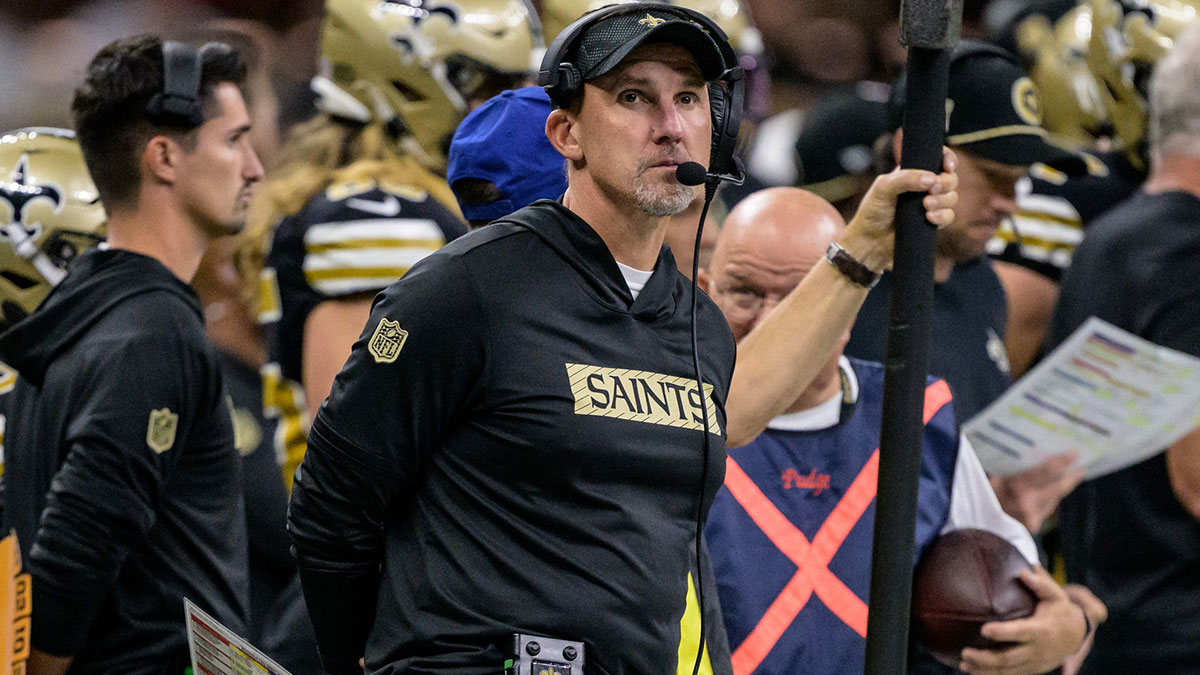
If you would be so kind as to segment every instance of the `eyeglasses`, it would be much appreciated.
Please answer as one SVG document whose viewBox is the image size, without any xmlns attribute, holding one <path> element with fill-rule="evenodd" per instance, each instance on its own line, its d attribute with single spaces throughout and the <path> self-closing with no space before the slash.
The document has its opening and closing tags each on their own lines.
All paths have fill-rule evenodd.
<svg viewBox="0 0 1200 675">
<path fill-rule="evenodd" d="M 770 298 L 772 306 L 777 305 L 789 293 L 791 289 L 783 293 L 768 293 L 756 288 L 742 285 L 728 286 L 718 283 L 714 286 L 716 291 L 725 298 L 724 308 L 728 311 L 743 317 L 758 315 Z"/>
</svg>

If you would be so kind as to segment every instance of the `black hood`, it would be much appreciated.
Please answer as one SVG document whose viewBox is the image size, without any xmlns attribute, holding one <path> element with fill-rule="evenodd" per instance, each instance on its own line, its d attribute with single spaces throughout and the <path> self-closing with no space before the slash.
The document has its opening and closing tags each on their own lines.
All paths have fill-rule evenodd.
<svg viewBox="0 0 1200 675">
<path fill-rule="evenodd" d="M 126 250 L 94 250 L 84 253 L 72 266 L 70 273 L 50 294 L 34 313 L 18 322 L 0 336 L 0 359 L 12 366 L 24 377 L 36 385 L 41 385 L 48 364 L 114 307 L 130 297 L 151 292 L 169 292 L 184 298 L 202 320 L 202 308 L 195 292 L 156 259 Z"/>
<path fill-rule="evenodd" d="M 550 200 L 540 200 L 498 221 L 515 223 L 533 232 L 575 269 L 602 303 L 616 310 L 628 312 L 643 321 L 655 321 L 672 315 L 683 300 L 683 284 L 671 251 L 665 244 L 661 248 L 651 277 L 635 301 L 607 245 L 589 224 L 560 203 Z M 567 226 L 560 226 L 557 218 L 546 218 L 538 212 L 551 209 L 567 220 Z"/>
</svg>

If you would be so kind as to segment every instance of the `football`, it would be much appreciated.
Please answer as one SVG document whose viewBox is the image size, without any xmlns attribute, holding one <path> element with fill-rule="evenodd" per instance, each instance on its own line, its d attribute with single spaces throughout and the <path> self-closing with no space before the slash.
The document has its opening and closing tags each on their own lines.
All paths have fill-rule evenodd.
<svg viewBox="0 0 1200 675">
<path fill-rule="evenodd" d="M 914 636 L 936 659 L 953 668 L 959 664 L 963 647 L 993 648 L 1004 645 L 982 637 L 979 630 L 984 623 L 1022 618 L 1033 614 L 1037 603 L 1036 595 L 1019 580 L 1019 572 L 1031 567 L 1018 550 L 1006 540 L 990 532 L 977 529 L 963 529 L 941 535 L 927 548 L 918 564 L 914 578 L 912 606 Z"/>
</svg>

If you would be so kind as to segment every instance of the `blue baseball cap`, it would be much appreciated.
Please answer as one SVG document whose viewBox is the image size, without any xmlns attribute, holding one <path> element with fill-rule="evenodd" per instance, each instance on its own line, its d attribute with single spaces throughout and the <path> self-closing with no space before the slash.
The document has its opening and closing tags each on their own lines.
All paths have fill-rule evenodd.
<svg viewBox="0 0 1200 675">
<path fill-rule="evenodd" d="M 458 127 L 449 148 L 447 178 L 452 190 L 456 182 L 463 179 L 490 181 L 499 190 L 499 198 L 485 203 L 466 203 L 457 195 L 463 215 L 470 220 L 492 220 L 503 217 L 540 199 L 556 199 L 565 192 L 567 185 L 564 158 L 550 143 L 545 134 L 545 122 L 551 111 L 550 98 L 542 87 L 532 86 L 514 90 L 507 90 L 489 100 L 468 115 Z"/>
</svg>

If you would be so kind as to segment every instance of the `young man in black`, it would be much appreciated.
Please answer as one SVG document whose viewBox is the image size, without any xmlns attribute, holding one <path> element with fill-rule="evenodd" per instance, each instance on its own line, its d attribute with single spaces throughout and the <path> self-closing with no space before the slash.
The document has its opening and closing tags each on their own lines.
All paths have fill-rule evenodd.
<svg viewBox="0 0 1200 675">
<path fill-rule="evenodd" d="M 189 663 L 183 620 L 184 596 L 235 630 L 241 630 L 247 613 L 246 540 L 239 460 L 215 355 L 205 337 L 200 304 L 188 284 L 210 239 L 237 231 L 261 168 L 247 137 L 250 121 L 238 86 L 246 71 L 236 51 L 215 43 L 200 49 L 143 37 L 114 42 L 96 55 L 72 103 L 78 137 L 108 216 L 108 249 L 86 252 L 39 309 L 0 336 L 0 354 L 21 373 L 12 396 L 6 444 L 7 519 L 17 531 L 33 582 L 32 648 L 29 673 L 182 673 Z"/>
<path fill-rule="evenodd" d="M 716 40 L 688 11 L 663 5 L 637 4 L 614 7 L 581 35 L 570 56 L 584 84 L 547 119 L 546 136 L 568 163 L 568 188 L 561 202 L 539 201 L 428 256 L 377 298 L 370 320 L 314 423 L 292 497 L 290 525 L 325 668 L 332 673 L 361 673 L 360 656 L 369 672 L 498 672 L 516 632 L 584 642 L 588 673 L 667 673 L 676 670 L 691 548 L 697 525 L 721 482 L 726 435 L 732 439 L 733 339 L 715 304 L 701 297 L 696 317 L 703 396 L 693 380 L 688 286 L 663 243 L 667 217 L 688 207 L 695 193 L 675 180 L 676 168 L 686 161 L 708 162 L 712 137 L 707 85 L 728 67 Z M 790 396 L 793 374 L 803 389 L 830 350 L 867 291 L 827 265 L 763 334 L 756 350 L 775 348 L 771 357 L 749 355 L 750 366 L 773 371 L 771 384 L 745 375 L 746 401 L 737 425 L 744 428 L 775 415 L 769 402 Z M 934 188 L 926 203 L 936 223 L 952 218 L 954 177 L 914 171 L 885 176 L 842 244 L 876 272 L 890 261 L 892 212 L 899 191 Z M 708 447 L 707 473 L 700 448 Z"/>
</svg>

